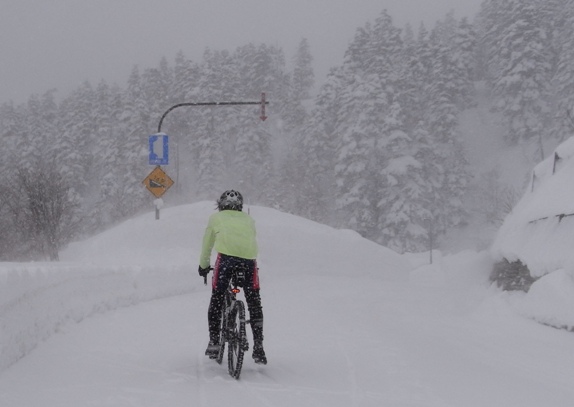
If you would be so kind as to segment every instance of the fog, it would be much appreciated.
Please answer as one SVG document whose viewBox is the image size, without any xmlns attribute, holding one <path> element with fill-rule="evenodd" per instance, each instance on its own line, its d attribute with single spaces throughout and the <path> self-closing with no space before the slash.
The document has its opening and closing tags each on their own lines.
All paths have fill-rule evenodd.
<svg viewBox="0 0 574 407">
<path fill-rule="evenodd" d="M 399 27 L 409 23 L 416 28 L 423 22 L 429 26 L 452 10 L 457 17 L 467 16 L 471 18 L 478 12 L 481 0 L 209 0 L 41 0 L 0 0 L 0 103 L 11 101 L 22 103 L 33 93 L 40 94 L 54 88 L 58 90 L 57 97 L 62 97 L 86 80 L 94 84 L 102 80 L 123 86 L 134 64 L 144 68 L 157 65 L 163 55 L 171 63 L 176 53 L 181 50 L 188 58 L 199 60 L 205 48 L 232 50 L 248 43 L 265 43 L 280 46 L 289 59 L 302 37 L 308 39 L 314 59 L 316 79 L 319 85 L 330 67 L 340 64 L 344 53 L 357 28 L 374 19 L 383 9 L 387 9 Z"/>
</svg>

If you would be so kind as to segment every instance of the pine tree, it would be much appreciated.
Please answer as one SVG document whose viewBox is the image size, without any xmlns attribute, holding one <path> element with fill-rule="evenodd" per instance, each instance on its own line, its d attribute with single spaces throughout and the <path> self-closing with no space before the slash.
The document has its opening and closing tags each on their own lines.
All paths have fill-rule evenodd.
<svg viewBox="0 0 574 407">
<path fill-rule="evenodd" d="M 86 197 L 90 195 L 90 187 L 97 184 L 97 180 L 93 177 L 96 146 L 98 141 L 96 136 L 98 123 L 94 120 L 94 91 L 89 82 L 85 82 L 62 102 L 59 115 L 62 122 L 62 132 L 58 148 L 55 153 L 57 160 L 62 164 L 62 175 L 78 193 Z"/>
<path fill-rule="evenodd" d="M 93 173 L 94 185 L 98 187 L 93 189 L 93 199 L 89 200 L 94 202 L 93 206 L 88 206 L 84 211 L 89 211 L 90 215 L 87 219 L 89 223 L 85 227 L 86 232 L 94 232 L 111 224 L 119 218 L 121 219 L 126 214 L 121 212 L 122 202 L 116 199 L 118 191 L 123 191 L 123 186 L 119 183 L 123 180 L 119 175 L 124 165 L 119 158 L 122 154 L 123 138 L 120 123 L 120 116 L 123 110 L 122 91 L 116 86 L 111 87 L 103 81 L 98 84 L 95 93 L 93 111 L 95 119 L 98 125 L 96 135 L 97 147 L 94 151 L 95 159 Z"/>
<path fill-rule="evenodd" d="M 307 208 L 311 206 L 306 204 L 310 196 L 306 194 L 303 185 L 303 171 L 309 167 L 299 165 L 306 160 L 302 146 L 306 139 L 305 134 L 310 131 L 309 126 L 310 115 L 307 109 L 310 104 L 311 94 L 314 82 L 314 76 L 312 64 L 312 58 L 307 39 L 302 39 L 293 58 L 293 71 L 289 78 L 288 98 L 285 102 L 280 124 L 273 129 L 275 140 L 276 150 L 281 149 L 284 153 L 275 155 L 275 162 L 274 169 L 277 174 L 277 178 L 274 182 L 280 186 L 274 189 L 276 202 L 275 206 L 284 210 L 299 211 L 299 215 L 310 216 L 303 208 Z"/>
<path fill-rule="evenodd" d="M 303 38 L 300 42 L 296 53 L 294 57 L 294 67 L 292 77 L 290 94 L 293 99 L 301 101 L 309 99 L 315 82 L 315 77 L 312 64 L 313 58 L 311 54 L 309 43 L 307 39 Z"/>
<path fill-rule="evenodd" d="M 537 141 L 540 149 L 540 157 L 544 157 L 542 142 L 544 136 L 545 126 L 549 111 L 548 97 L 549 93 L 548 85 L 552 75 L 552 54 L 549 35 L 544 26 L 541 13 L 534 1 L 522 1 L 514 4 L 513 12 L 514 20 L 503 32 L 503 36 L 500 44 L 502 65 L 500 75 L 494 83 L 494 88 L 499 100 L 498 106 L 504 113 L 508 122 L 508 129 L 507 138 L 510 142 L 527 141 Z"/>
<path fill-rule="evenodd" d="M 230 167 L 226 164 L 225 143 L 225 123 L 221 118 L 226 116 L 228 112 L 223 112 L 217 107 L 209 108 L 199 108 L 193 137 L 196 154 L 194 158 L 197 162 L 197 177 L 198 183 L 196 195 L 202 198 L 206 199 L 214 196 L 215 192 L 223 189 L 224 171 Z M 229 83 L 232 78 L 233 64 L 231 56 L 228 51 L 212 51 L 208 49 L 204 53 L 201 70 L 198 97 L 201 101 L 230 101 L 233 97 L 233 90 Z"/>
<path fill-rule="evenodd" d="M 556 46 L 558 57 L 556 69 L 556 73 L 554 77 L 554 87 L 557 99 L 555 113 L 553 119 L 553 134 L 557 141 L 562 141 L 574 134 L 574 1 L 570 0 L 560 1 L 562 7 L 557 7 L 558 16 L 564 21 L 558 25 L 556 36 Z"/>
<path fill-rule="evenodd" d="M 371 57 L 371 49 L 372 28 L 368 23 L 364 28 L 358 29 L 354 39 L 345 55 L 342 73 L 345 82 L 338 96 L 341 107 L 339 114 L 339 121 L 336 131 L 338 135 L 335 166 L 336 204 L 340 220 L 345 219 L 343 226 L 351 228 L 366 237 L 372 236 L 375 223 L 377 218 L 373 190 L 373 167 L 376 138 L 363 128 L 366 112 L 371 111 L 374 101 L 370 96 L 378 97 L 374 91 L 378 83 L 374 74 L 366 71 L 366 63 Z"/>
<path fill-rule="evenodd" d="M 173 153 L 170 159 L 174 173 L 173 178 L 175 182 L 174 187 L 176 194 L 185 194 L 191 191 L 192 180 L 197 173 L 197 162 L 195 153 L 196 133 L 200 112 L 197 108 L 182 107 L 174 110 L 169 114 L 169 120 L 162 129 L 170 135 L 170 149 Z M 173 81 L 170 88 L 170 96 L 173 104 L 185 103 L 202 102 L 199 97 L 200 69 L 199 64 L 187 59 L 181 51 L 176 54 L 173 72 Z"/>
<path fill-rule="evenodd" d="M 477 21 L 479 42 L 482 49 L 483 65 L 485 65 L 483 75 L 492 84 L 501 74 L 506 58 L 502 53 L 501 42 L 505 35 L 504 30 L 508 28 L 515 19 L 514 10 L 516 3 L 522 0 L 486 0 L 481 5 L 481 9 L 477 17 Z"/>
<path fill-rule="evenodd" d="M 453 81 L 453 86 L 457 91 L 456 103 L 460 110 L 473 106 L 475 98 L 474 85 L 476 65 L 476 34 L 472 25 L 464 17 L 457 25 L 455 34 L 453 48 L 450 50 L 452 63 L 455 69 Z"/>
<path fill-rule="evenodd" d="M 23 128 L 24 137 L 18 140 L 17 150 L 20 152 L 20 158 L 21 162 L 26 169 L 31 168 L 42 161 L 44 149 L 48 147 L 48 135 L 46 131 L 45 124 L 42 119 L 42 103 L 38 95 L 31 95 L 26 105 L 25 122 Z"/>
<path fill-rule="evenodd" d="M 25 109 L 21 106 L 17 106 L 12 102 L 8 102 L 0 106 L 0 138 L 7 153 L 5 158 L 0 164 L 0 168 L 5 171 L 11 168 L 16 168 L 20 161 L 20 157 L 21 153 L 20 148 L 25 137 Z"/>
<path fill-rule="evenodd" d="M 465 157 L 458 132 L 458 91 L 451 86 L 458 73 L 455 65 L 451 63 L 449 56 L 449 47 L 450 39 L 438 30 L 433 30 L 430 37 L 430 42 L 433 53 L 430 74 L 430 83 L 427 89 L 428 102 L 425 117 L 424 126 L 430 138 L 429 149 L 425 154 L 425 160 L 423 166 L 425 173 L 425 182 L 429 183 L 432 187 L 426 199 L 432 209 L 432 220 L 436 233 L 441 233 L 450 227 L 459 224 L 466 215 L 463 204 L 460 198 L 465 192 L 470 176 L 468 172 L 468 164 Z"/>
<path fill-rule="evenodd" d="M 127 87 L 123 93 L 123 110 L 119 118 L 120 122 L 118 133 L 120 140 L 117 170 L 117 182 L 118 188 L 114 190 L 111 198 L 115 205 L 116 212 L 113 217 L 119 219 L 134 214 L 148 203 L 150 196 L 143 186 L 142 181 L 149 172 L 147 161 L 148 148 L 147 143 L 148 137 L 154 128 L 152 123 L 156 121 L 151 119 L 152 115 L 146 102 L 138 66 L 134 66 L 128 80 Z"/>
<path fill-rule="evenodd" d="M 233 155 L 234 167 L 242 178 L 236 181 L 251 199 L 255 202 L 271 206 L 276 206 L 278 197 L 273 186 L 274 178 L 273 165 L 272 140 L 277 130 L 277 123 L 281 120 L 276 117 L 264 122 L 260 121 L 258 111 L 254 109 L 246 109 L 237 110 L 235 118 L 237 125 L 234 129 L 236 137 L 235 151 Z M 256 46 L 251 46 L 236 53 L 236 58 L 243 73 L 242 77 L 246 79 L 242 84 L 243 94 L 257 98 L 264 89 L 270 99 L 277 98 L 278 112 L 273 114 L 281 117 L 287 94 L 285 79 L 285 60 L 282 50 L 264 45 Z"/>
<path fill-rule="evenodd" d="M 281 183 L 281 189 L 286 193 L 290 203 L 295 212 L 314 220 L 326 223 L 333 223 L 334 205 L 336 194 L 333 166 L 335 159 L 335 148 L 338 139 L 336 131 L 338 126 L 339 114 L 341 108 L 339 104 L 339 94 L 342 84 L 341 69 L 332 69 L 320 90 L 315 102 L 316 107 L 311 114 L 306 126 L 296 135 L 295 141 L 286 161 L 285 179 Z"/>
</svg>

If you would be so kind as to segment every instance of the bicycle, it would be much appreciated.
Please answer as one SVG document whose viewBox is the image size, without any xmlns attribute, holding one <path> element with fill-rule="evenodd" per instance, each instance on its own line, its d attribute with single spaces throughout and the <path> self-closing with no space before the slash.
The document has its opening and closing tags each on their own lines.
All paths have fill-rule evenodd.
<svg viewBox="0 0 574 407">
<path fill-rule="evenodd" d="M 225 344 L 228 343 L 227 355 L 228 359 L 228 372 L 232 378 L 239 379 L 242 367 L 244 354 L 249 348 L 249 344 L 246 332 L 246 326 L 250 321 L 246 320 L 245 307 L 244 302 L 236 297 L 241 291 L 238 287 L 242 287 L 245 280 L 245 272 L 242 270 L 237 270 L 230 280 L 229 285 L 225 292 L 220 329 L 219 342 L 220 347 L 218 355 L 214 358 L 218 364 L 222 364 L 223 358 L 225 351 Z M 207 275 L 204 278 L 204 284 L 207 285 Z"/>
</svg>

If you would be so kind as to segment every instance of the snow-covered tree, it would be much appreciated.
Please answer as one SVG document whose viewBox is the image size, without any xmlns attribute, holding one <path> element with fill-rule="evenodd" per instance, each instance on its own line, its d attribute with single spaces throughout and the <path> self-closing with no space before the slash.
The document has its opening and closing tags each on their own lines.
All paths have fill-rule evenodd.
<svg viewBox="0 0 574 407">
<path fill-rule="evenodd" d="M 549 86 L 552 75 L 552 63 L 551 43 L 539 9 L 533 1 L 515 2 L 513 11 L 514 19 L 510 25 L 503 31 L 500 47 L 501 70 L 500 75 L 495 81 L 494 88 L 499 98 L 498 107 L 503 111 L 508 122 L 508 130 L 507 137 L 509 141 L 530 140 L 539 141 L 540 149 L 540 156 L 544 158 L 544 153 L 541 140 L 545 130 L 545 124 L 549 111 Z"/>
<path fill-rule="evenodd" d="M 553 135 L 558 141 L 562 141 L 574 134 L 574 1 L 570 0 L 560 1 L 559 14 L 562 18 L 563 23 L 558 25 L 556 30 L 555 41 L 557 51 L 557 62 L 556 71 L 553 84 L 556 97 L 555 110 L 552 119 L 553 131 Z"/>
</svg>

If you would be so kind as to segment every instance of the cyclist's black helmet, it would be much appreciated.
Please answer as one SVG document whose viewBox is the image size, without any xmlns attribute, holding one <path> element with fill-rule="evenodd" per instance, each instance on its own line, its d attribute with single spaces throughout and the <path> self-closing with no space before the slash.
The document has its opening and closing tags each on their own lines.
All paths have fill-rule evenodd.
<svg viewBox="0 0 574 407">
<path fill-rule="evenodd" d="M 237 191 L 233 190 L 226 190 L 217 201 L 217 206 L 219 211 L 226 210 L 233 210 L 242 211 L 243 202 L 243 198 L 241 194 Z"/>
</svg>

